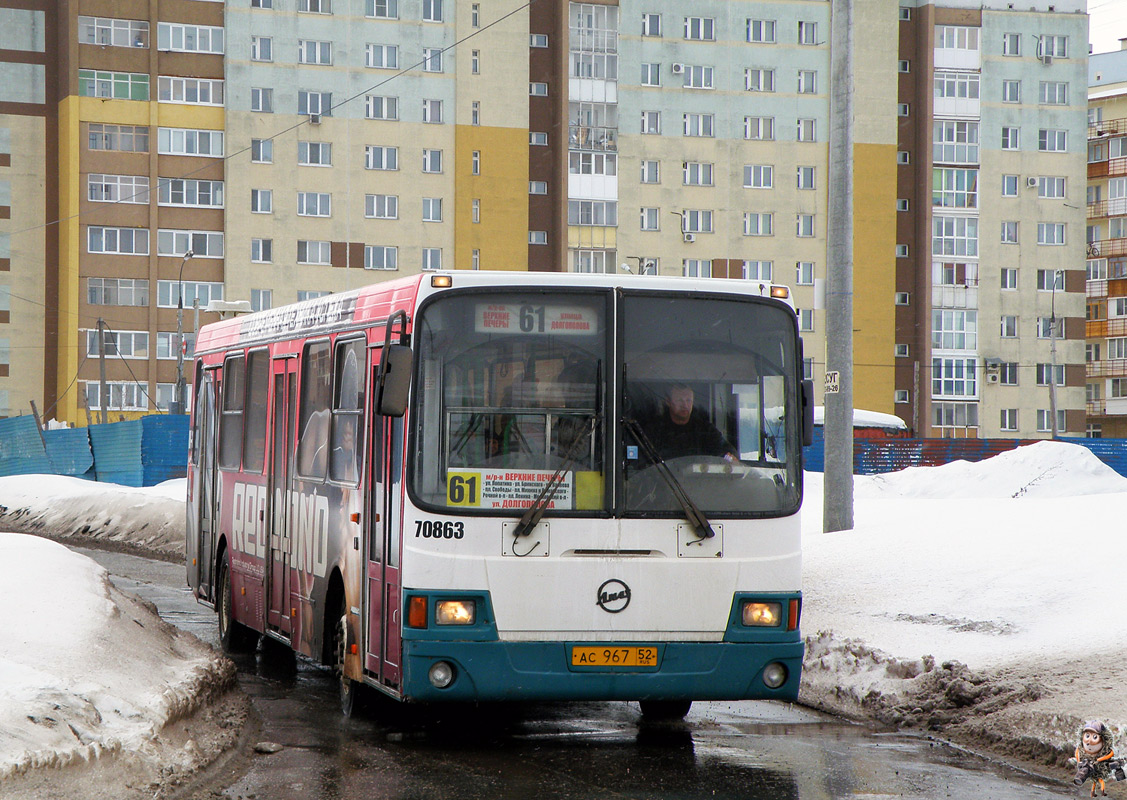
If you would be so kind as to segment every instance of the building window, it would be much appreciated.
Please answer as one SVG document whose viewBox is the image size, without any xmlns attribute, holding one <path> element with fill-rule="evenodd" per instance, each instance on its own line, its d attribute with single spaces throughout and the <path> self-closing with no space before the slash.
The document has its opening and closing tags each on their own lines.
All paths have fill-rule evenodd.
<svg viewBox="0 0 1127 800">
<path fill-rule="evenodd" d="M 369 145 L 365 147 L 365 168 L 373 170 L 398 170 L 398 148 L 394 147 Z"/>
<path fill-rule="evenodd" d="M 224 54 L 224 29 L 220 27 L 205 26 L 164 22 L 159 22 L 158 27 L 158 48 L 162 51 L 219 54 Z"/>
<path fill-rule="evenodd" d="M 681 213 L 682 221 L 682 233 L 713 233 L 713 212 L 710 210 L 704 210 L 686 209 Z"/>
<path fill-rule="evenodd" d="M 398 196 L 394 195 L 374 194 L 367 194 L 365 198 L 365 214 L 366 218 L 383 219 L 398 219 Z"/>
<path fill-rule="evenodd" d="M 932 394 L 936 397 L 972 398 L 977 396 L 977 362 L 976 358 L 948 357 L 934 357 L 932 361 Z"/>
<path fill-rule="evenodd" d="M 773 165 L 745 165 L 744 170 L 744 184 L 744 188 L 767 189 L 773 188 Z"/>
<path fill-rule="evenodd" d="M 1017 127 L 1007 126 L 1003 126 L 1001 130 L 1001 148 L 1004 150 L 1018 150 L 1020 147 L 1020 129 Z"/>
<path fill-rule="evenodd" d="M 365 118 L 369 119 L 390 120 L 398 120 L 398 97 L 393 97 L 368 95 L 365 99 Z"/>
<path fill-rule="evenodd" d="M 902 103 L 897 105 L 897 115 L 900 117 L 908 117 L 910 114 L 910 105 L 906 103 Z"/>
<path fill-rule="evenodd" d="M 1052 428 L 1051 422 L 1052 418 L 1050 410 L 1042 409 L 1038 409 L 1037 414 L 1037 430 L 1040 432 L 1049 432 Z M 1064 410 L 1057 410 L 1057 430 L 1062 431 L 1066 430 L 1066 418 Z"/>
<path fill-rule="evenodd" d="M 1045 199 L 1064 199 L 1066 196 L 1066 179 L 1062 177 L 1039 176 L 1037 180 L 1038 197 Z"/>
<path fill-rule="evenodd" d="M 978 252 L 977 246 L 978 238 L 977 231 L 978 219 L 974 217 L 960 217 L 936 215 L 933 219 L 932 255 L 941 255 L 977 256 Z"/>
<path fill-rule="evenodd" d="M 938 163 L 977 164 L 979 160 L 978 152 L 979 132 L 979 122 L 936 121 L 933 125 L 933 160 Z"/>
<path fill-rule="evenodd" d="M 817 37 L 817 23 L 813 21 L 799 21 L 797 32 L 797 43 L 801 45 L 814 45 L 818 44 Z"/>
<path fill-rule="evenodd" d="M 1018 286 L 1018 270 L 1015 268 L 1000 268 L 1000 288 L 1003 290 L 1017 290 Z"/>
<path fill-rule="evenodd" d="M 801 285 L 814 285 L 814 262 L 804 261 L 796 262 L 796 284 Z"/>
<path fill-rule="evenodd" d="M 529 94 L 532 96 L 548 96 L 548 84 L 544 82 L 533 82 L 529 84 Z"/>
<path fill-rule="evenodd" d="M 1014 386 L 1018 385 L 1018 364 L 1014 362 L 1004 362 L 998 366 L 999 384 Z"/>
<path fill-rule="evenodd" d="M 272 263 L 272 239 L 251 238 L 251 261 L 255 263 Z"/>
<path fill-rule="evenodd" d="M 297 94 L 298 104 L 298 114 L 309 115 L 330 115 L 332 110 L 332 96 L 330 92 L 316 92 L 304 90 L 299 90 Z"/>
<path fill-rule="evenodd" d="M 537 195 L 546 195 L 548 192 L 548 185 L 546 181 L 529 181 L 529 193 Z"/>
<path fill-rule="evenodd" d="M 442 268 L 442 252 L 440 248 L 423 248 L 422 253 L 422 270 L 437 270 Z"/>
<path fill-rule="evenodd" d="M 660 74 L 660 63 L 641 63 L 641 85 L 646 86 L 652 86 L 656 87 L 661 85 Z"/>
<path fill-rule="evenodd" d="M 313 265 L 331 265 L 331 246 L 329 241 L 297 240 L 297 263 Z"/>
<path fill-rule="evenodd" d="M 895 249 L 895 256 L 898 258 L 907 258 L 909 255 L 909 246 L 906 244 L 896 244 Z"/>
<path fill-rule="evenodd" d="M 910 292 L 896 292 L 894 296 L 894 304 L 900 306 L 906 306 L 910 304 Z"/>
<path fill-rule="evenodd" d="M 935 26 L 935 49 L 950 49 L 972 51 L 978 51 L 980 29 L 976 27 L 956 26 Z"/>
<path fill-rule="evenodd" d="M 977 346 L 977 311 L 971 310 L 943 309 L 933 309 L 931 340 L 932 347 L 945 350 L 975 350 Z"/>
<path fill-rule="evenodd" d="M 642 16 L 642 36 L 647 37 L 659 37 L 662 35 L 661 30 L 661 15 L 656 13 L 644 13 Z"/>
<path fill-rule="evenodd" d="M 147 101 L 150 99 L 150 86 L 149 75 L 145 74 L 123 73 L 84 69 L 79 69 L 79 96 L 112 99 L 121 99 Z"/>
<path fill-rule="evenodd" d="M 683 69 L 683 88 L 714 89 L 714 68 L 710 66 L 689 65 L 685 65 Z"/>
<path fill-rule="evenodd" d="M 442 151 L 434 149 L 423 149 L 423 166 L 422 171 L 425 173 L 442 173 Z"/>
<path fill-rule="evenodd" d="M 894 357 L 901 358 L 905 358 L 909 357 L 909 344 L 897 343 L 894 346 Z"/>
<path fill-rule="evenodd" d="M 481 217 L 481 202 L 479 198 L 472 198 L 471 203 L 471 220 L 473 224 L 479 224 Z"/>
<path fill-rule="evenodd" d="M 771 281 L 773 278 L 773 262 L 761 260 L 750 260 L 743 263 L 743 279 L 748 280 Z"/>
<path fill-rule="evenodd" d="M 442 222 L 442 198 L 422 198 L 422 220 L 425 222 Z"/>
<path fill-rule="evenodd" d="M 641 133 L 653 135 L 660 134 L 661 128 L 660 111 L 641 111 Z"/>
<path fill-rule="evenodd" d="M 92 174 L 88 174 L 88 200 L 95 202 L 107 202 L 141 204 L 149 204 L 149 178 L 141 176 Z M 223 182 L 218 182 L 221 188 Z"/>
<path fill-rule="evenodd" d="M 797 141 L 802 142 L 811 142 L 816 141 L 816 120 L 811 118 L 800 118 L 796 120 L 797 137 Z"/>
<path fill-rule="evenodd" d="M 748 19 L 746 30 L 747 41 L 753 43 L 776 43 L 776 20 L 766 20 Z"/>
<path fill-rule="evenodd" d="M 549 37 L 545 34 L 530 34 L 530 48 L 547 48 L 549 45 Z"/>
<path fill-rule="evenodd" d="M 331 0 L 298 0 L 296 9 L 300 12 L 326 14 L 331 14 Z"/>
<path fill-rule="evenodd" d="M 899 212 L 908 212 L 910 209 L 910 202 L 908 198 L 898 198 L 896 202 L 896 210 Z"/>
<path fill-rule="evenodd" d="M 660 171 L 659 166 L 660 162 L 655 160 L 643 160 L 641 163 L 641 183 L 659 183 L 659 179 Z"/>
<path fill-rule="evenodd" d="M 1069 84 L 1065 82 L 1041 81 L 1039 84 L 1039 103 L 1049 105 L 1068 105 L 1068 92 Z"/>
<path fill-rule="evenodd" d="M 934 97 L 939 98 L 966 99 L 978 99 L 980 94 L 980 75 L 975 72 L 936 71 L 934 81 Z"/>
<path fill-rule="evenodd" d="M 224 300 L 224 284 L 216 282 L 202 282 L 162 280 L 158 281 L 157 304 L 159 308 L 176 308 L 182 303 L 186 307 L 194 306 L 198 300 L 200 308 L 204 308 L 213 300 Z M 181 301 L 181 288 L 183 292 Z"/>
<path fill-rule="evenodd" d="M 443 70 L 442 60 L 443 52 L 442 48 L 423 48 L 423 71 L 430 72 L 441 73 Z M 472 51 L 475 53 L 479 51 Z"/>
<path fill-rule="evenodd" d="M 158 101 L 163 102 L 197 105 L 222 106 L 224 102 L 224 80 L 219 80 L 166 76 L 158 76 Z"/>
<path fill-rule="evenodd" d="M 899 21 L 910 21 L 912 17 L 911 11 L 912 11 L 911 7 L 899 7 Z"/>
<path fill-rule="evenodd" d="M 1038 222 L 1037 225 L 1037 243 L 1040 245 L 1052 245 L 1057 246 L 1066 244 L 1065 237 L 1065 223 Z"/>
<path fill-rule="evenodd" d="M 1068 58 L 1068 37 L 1061 35 L 1053 35 L 1047 34 L 1041 36 L 1039 40 L 1038 51 L 1038 56 L 1043 58 L 1047 56 L 1061 58 Z"/>
<path fill-rule="evenodd" d="M 684 21 L 684 39 L 691 40 L 714 41 L 716 36 L 714 30 L 715 24 L 714 19 L 702 17 L 686 17 Z"/>
<path fill-rule="evenodd" d="M 297 192 L 297 215 L 302 216 L 331 217 L 331 193 Z"/>
<path fill-rule="evenodd" d="M 251 307 L 254 312 L 263 311 L 272 308 L 272 290 L 268 289 L 251 289 L 250 296 Z"/>
<path fill-rule="evenodd" d="M 471 153 L 471 174 L 476 176 L 481 174 L 481 152 L 476 150 Z"/>
<path fill-rule="evenodd" d="M 1038 150 L 1045 152 L 1065 152 L 1067 149 L 1067 131 L 1054 129 L 1040 129 L 1038 136 Z"/>
<path fill-rule="evenodd" d="M 397 248 L 392 246 L 370 245 L 365 247 L 364 268 L 372 270 L 397 270 Z"/>
<path fill-rule="evenodd" d="M 685 113 L 683 116 L 683 135 L 690 137 L 710 137 L 714 136 L 714 114 Z"/>
<path fill-rule="evenodd" d="M 251 87 L 250 111 L 254 112 L 273 113 L 272 88 Z"/>
<path fill-rule="evenodd" d="M 932 207 L 970 209 L 977 209 L 977 190 L 978 170 L 958 168 L 933 168 Z"/>
<path fill-rule="evenodd" d="M 1018 409 L 1000 409 L 1000 430 L 1005 431 L 1018 431 Z"/>
<path fill-rule="evenodd" d="M 1021 103 L 1021 84 L 1020 80 L 1002 80 L 1002 101 L 1008 103 Z"/>
<path fill-rule="evenodd" d="M 93 226 L 87 226 L 87 252 L 92 253 L 118 254 L 129 255 L 149 255 L 149 230 L 140 228 L 128 228 Z"/>
<path fill-rule="evenodd" d="M 423 123 L 438 124 L 443 122 L 443 104 L 441 100 L 433 99 L 422 99 L 422 119 Z"/>
<path fill-rule="evenodd" d="M 272 213 L 272 190 L 258 189 L 251 189 L 251 209 L 252 213 L 262 213 L 267 214 Z"/>
<path fill-rule="evenodd" d="M 149 36 L 150 27 L 148 21 L 85 16 L 78 16 L 78 43 L 83 44 L 91 44 L 104 46 L 148 48 Z"/>
<path fill-rule="evenodd" d="M 1017 338 L 1017 317 L 1013 315 L 1003 315 L 1000 319 L 1000 338 Z"/>
<path fill-rule="evenodd" d="M 773 236 L 773 214 L 770 212 L 746 212 L 744 215 L 744 236 Z"/>
<path fill-rule="evenodd" d="M 1002 48 L 1004 56 L 1021 56 L 1021 34 L 1017 33 L 1004 33 Z"/>
<path fill-rule="evenodd" d="M 149 306 L 149 281 L 144 279 L 106 278 L 92 278 L 87 278 L 87 302 L 92 305 Z M 3 297 L 3 310 L 9 311 L 7 293 Z"/>
<path fill-rule="evenodd" d="M 694 162 L 683 162 L 683 184 L 687 186 L 713 186 L 713 169 L 714 165 L 710 163 Z"/>
<path fill-rule="evenodd" d="M 810 70 L 799 70 L 797 74 L 797 93 L 816 93 L 816 71 Z"/>
<path fill-rule="evenodd" d="M 775 92 L 775 70 L 770 68 L 749 68 L 745 70 L 745 87 L 747 91 L 766 92 Z"/>
<path fill-rule="evenodd" d="M 298 164 L 304 166 L 331 166 L 332 160 L 332 144 L 327 142 L 298 141 Z"/>
<path fill-rule="evenodd" d="M 613 227 L 617 225 L 617 202 L 604 200 L 582 200 L 577 199 L 568 201 L 568 225 L 600 226 Z"/>
<path fill-rule="evenodd" d="M 97 150 L 147 153 L 149 149 L 149 128 L 142 126 L 118 125 L 91 123 L 88 127 L 88 145 L 90 150 Z"/>
<path fill-rule="evenodd" d="M 438 22 L 443 22 L 443 0 L 423 0 L 422 5 L 422 17 L 423 21 Z"/>
<path fill-rule="evenodd" d="M 898 72 L 904 74 L 910 73 L 910 60 L 898 60 Z"/>
<path fill-rule="evenodd" d="M 530 230 L 529 233 L 529 245 L 547 245 L 548 243 L 547 231 Z"/>
<path fill-rule="evenodd" d="M 548 143 L 548 134 L 545 132 L 540 132 L 530 131 L 529 138 L 530 145 L 537 146 L 546 146 Z"/>
<path fill-rule="evenodd" d="M 222 258 L 224 254 L 224 233 L 219 231 L 164 229 L 158 229 L 158 255 L 165 256 L 183 256 L 191 249 L 195 258 Z"/>
<path fill-rule="evenodd" d="M 165 155 L 212 156 L 222 156 L 224 147 L 224 132 L 218 131 L 166 128 L 158 128 L 158 153 Z"/>
<path fill-rule="evenodd" d="M 1037 269 L 1037 291 L 1064 291 L 1064 274 L 1063 270 L 1057 269 Z M 1118 358 L 1127 358 L 1127 355 L 1125 355 Z"/>
<path fill-rule="evenodd" d="M 774 117 L 748 116 L 744 118 L 744 138 L 748 140 L 774 140 Z"/>
<path fill-rule="evenodd" d="M 1001 234 L 1000 241 L 1004 244 L 1016 244 L 1019 242 L 1018 235 L 1018 221 L 1003 221 L 1001 224 Z"/>
<path fill-rule="evenodd" d="M 480 126 L 480 101 L 471 101 L 471 126 Z"/>
<path fill-rule="evenodd" d="M 398 0 L 365 0 L 365 14 L 369 17 L 387 19 L 398 19 Z"/>
<path fill-rule="evenodd" d="M 271 37 L 259 36 L 251 36 L 251 60 L 256 61 L 268 62 L 272 61 L 272 41 Z"/>
<path fill-rule="evenodd" d="M 682 264 L 682 273 L 683 277 L 711 277 L 711 262 L 703 259 L 683 259 Z"/>
<path fill-rule="evenodd" d="M 1018 194 L 1019 176 L 1002 174 L 1002 197 L 1016 197 Z"/>
<path fill-rule="evenodd" d="M 810 309 L 796 309 L 799 325 L 800 332 L 812 332 L 815 330 L 814 323 L 814 310 Z"/>
<path fill-rule="evenodd" d="M 398 47 L 394 45 L 371 44 L 367 44 L 365 52 L 365 65 L 369 68 L 375 68 L 398 69 Z"/>
<path fill-rule="evenodd" d="M 814 227 L 814 215 L 800 213 L 796 215 L 796 236 L 800 238 L 808 238 L 815 236 Z"/>
</svg>

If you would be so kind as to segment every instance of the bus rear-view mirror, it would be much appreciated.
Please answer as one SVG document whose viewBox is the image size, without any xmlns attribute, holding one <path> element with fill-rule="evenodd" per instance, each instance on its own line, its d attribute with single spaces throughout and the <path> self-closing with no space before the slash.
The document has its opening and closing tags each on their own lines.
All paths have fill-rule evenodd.
<svg viewBox="0 0 1127 800">
<path fill-rule="evenodd" d="M 380 370 L 380 384 L 377 403 L 378 414 L 400 418 L 405 413 L 411 376 L 412 354 L 410 347 L 403 345 L 389 345 L 382 354 Z"/>
</svg>

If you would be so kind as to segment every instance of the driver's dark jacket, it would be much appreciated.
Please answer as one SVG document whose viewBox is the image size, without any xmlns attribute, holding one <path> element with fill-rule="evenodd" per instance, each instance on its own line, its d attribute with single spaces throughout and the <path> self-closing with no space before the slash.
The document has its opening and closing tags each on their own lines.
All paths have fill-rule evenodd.
<svg viewBox="0 0 1127 800">
<path fill-rule="evenodd" d="M 666 412 L 656 419 L 650 421 L 642 429 L 662 460 L 666 460 L 689 456 L 713 456 L 720 457 L 730 453 L 735 455 L 735 450 L 718 430 L 704 417 L 694 412 L 686 423 L 682 425 L 675 424 Z"/>
</svg>

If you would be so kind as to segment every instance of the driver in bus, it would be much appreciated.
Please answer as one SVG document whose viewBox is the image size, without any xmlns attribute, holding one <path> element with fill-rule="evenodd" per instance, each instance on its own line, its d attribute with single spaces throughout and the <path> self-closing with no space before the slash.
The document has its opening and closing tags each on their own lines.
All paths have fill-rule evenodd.
<svg viewBox="0 0 1127 800">
<path fill-rule="evenodd" d="M 738 453 L 719 430 L 702 414 L 694 410 L 695 393 L 691 387 L 682 383 L 671 385 L 664 400 L 664 411 L 645 426 L 645 433 L 663 461 L 688 456 L 710 456 L 719 457 L 730 463 L 738 463 Z"/>
</svg>

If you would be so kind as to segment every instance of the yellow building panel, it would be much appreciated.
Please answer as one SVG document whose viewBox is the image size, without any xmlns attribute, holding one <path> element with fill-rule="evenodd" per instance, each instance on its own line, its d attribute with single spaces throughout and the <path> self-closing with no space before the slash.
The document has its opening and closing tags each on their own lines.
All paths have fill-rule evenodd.
<svg viewBox="0 0 1127 800">
<path fill-rule="evenodd" d="M 617 228 L 611 227 L 577 226 L 568 226 L 568 248 L 598 249 L 607 248 L 612 249 L 617 248 Z"/>
<path fill-rule="evenodd" d="M 174 127 L 213 130 L 222 130 L 225 124 L 224 109 L 204 106 L 108 99 L 70 96 L 63 102 L 78 101 L 78 118 L 83 122 L 108 123 L 112 124 Z"/>
<path fill-rule="evenodd" d="M 473 267 L 473 250 L 479 251 L 479 269 L 528 270 L 528 129 L 458 125 L 455 132 L 456 166 L 454 197 L 455 201 L 455 237 L 454 268 L 469 269 Z M 475 199 L 478 206 L 478 223 L 473 221 Z M 479 174 L 473 174 L 475 161 L 479 166 Z"/>
<path fill-rule="evenodd" d="M 854 388 L 854 407 L 886 413 L 894 413 L 895 273 L 896 215 L 896 144 L 855 144 L 854 181 Z"/>
<path fill-rule="evenodd" d="M 79 276 L 79 258 L 82 242 L 78 213 L 81 194 L 81 179 L 79 161 L 82 113 L 88 103 L 99 104 L 100 100 L 68 96 L 59 103 L 59 217 L 58 312 L 59 356 L 57 364 L 57 385 L 61 390 L 70 385 L 77 373 L 79 365 L 78 328 L 80 287 Z M 85 419 L 79 417 L 81 387 L 76 383 L 58 403 L 55 413 L 57 419 L 75 424 L 84 423 Z M 106 101 L 118 105 L 131 105 L 145 110 L 148 104 L 122 101 Z M 142 117 L 137 124 L 148 124 Z"/>
</svg>

